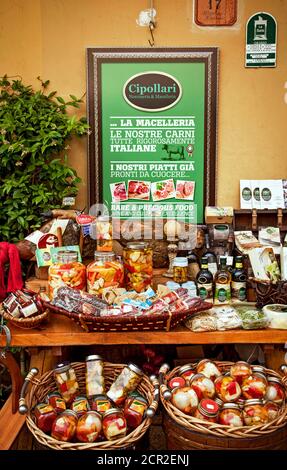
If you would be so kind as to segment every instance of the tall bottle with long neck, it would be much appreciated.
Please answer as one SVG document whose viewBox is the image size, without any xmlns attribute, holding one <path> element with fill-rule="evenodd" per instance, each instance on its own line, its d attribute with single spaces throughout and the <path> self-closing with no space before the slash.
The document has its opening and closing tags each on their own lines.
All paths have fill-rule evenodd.
<svg viewBox="0 0 287 470">
<path fill-rule="evenodd" d="M 247 276 L 246 272 L 243 267 L 243 257 L 241 256 L 236 256 L 235 263 L 235 269 L 233 270 L 232 277 L 232 282 L 231 286 L 232 290 L 232 298 L 234 302 L 242 302 L 246 301 L 247 297 Z"/>
<path fill-rule="evenodd" d="M 226 263 L 227 261 L 225 257 L 220 257 L 220 266 L 215 276 L 214 280 L 215 288 L 214 301 L 214 305 L 230 304 L 231 300 L 231 282 L 232 278 L 231 274 L 228 269 Z"/>
<path fill-rule="evenodd" d="M 201 260 L 201 268 L 197 275 L 196 279 L 197 287 L 197 293 L 199 297 L 203 300 L 211 300 L 212 302 L 213 296 L 213 277 L 212 273 L 208 270 L 208 262 L 207 257 L 203 256 Z"/>
</svg>

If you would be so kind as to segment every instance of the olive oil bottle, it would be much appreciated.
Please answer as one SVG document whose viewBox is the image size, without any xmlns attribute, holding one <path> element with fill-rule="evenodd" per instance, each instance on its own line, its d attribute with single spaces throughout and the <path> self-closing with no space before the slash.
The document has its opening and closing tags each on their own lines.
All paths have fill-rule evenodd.
<svg viewBox="0 0 287 470">
<path fill-rule="evenodd" d="M 214 278 L 215 289 L 214 298 L 214 305 L 230 304 L 231 300 L 231 284 L 232 276 L 228 269 L 226 264 L 227 262 L 226 258 L 222 257 L 220 259 L 220 266 Z"/>
<path fill-rule="evenodd" d="M 213 298 L 213 277 L 212 273 L 208 270 L 208 258 L 204 256 L 203 256 L 201 260 L 201 268 L 197 275 L 196 279 L 197 285 L 197 293 L 199 297 L 203 300 L 212 300 Z"/>
<path fill-rule="evenodd" d="M 247 276 L 246 272 L 243 267 L 243 257 L 241 256 L 236 256 L 235 261 L 235 269 L 233 270 L 232 277 L 232 282 L 231 287 L 232 297 L 233 301 L 238 302 L 242 302 L 246 301 L 247 297 Z"/>
</svg>

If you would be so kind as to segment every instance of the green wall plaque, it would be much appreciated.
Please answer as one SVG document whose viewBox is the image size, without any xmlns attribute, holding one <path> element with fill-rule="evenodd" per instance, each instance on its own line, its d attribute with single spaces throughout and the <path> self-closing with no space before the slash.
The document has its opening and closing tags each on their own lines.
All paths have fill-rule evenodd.
<svg viewBox="0 0 287 470">
<path fill-rule="evenodd" d="M 275 19 L 271 14 L 263 12 L 258 12 L 249 18 L 246 28 L 246 48 L 245 67 L 276 67 L 277 30 L 277 24 Z"/>
</svg>

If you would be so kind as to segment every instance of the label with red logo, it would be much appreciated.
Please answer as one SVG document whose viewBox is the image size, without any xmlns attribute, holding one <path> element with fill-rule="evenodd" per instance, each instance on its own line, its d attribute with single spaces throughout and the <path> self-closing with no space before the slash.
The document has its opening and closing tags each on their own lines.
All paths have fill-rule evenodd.
<svg viewBox="0 0 287 470">
<path fill-rule="evenodd" d="M 38 243 L 38 247 L 39 249 L 46 248 L 49 246 L 58 247 L 59 243 L 58 244 L 58 239 L 56 235 L 49 233 L 44 235 L 39 239 Z"/>
<path fill-rule="evenodd" d="M 80 214 L 80 215 L 76 217 L 76 221 L 78 225 L 88 225 L 92 223 L 95 219 L 96 218 L 92 216 L 87 214 Z"/>
</svg>

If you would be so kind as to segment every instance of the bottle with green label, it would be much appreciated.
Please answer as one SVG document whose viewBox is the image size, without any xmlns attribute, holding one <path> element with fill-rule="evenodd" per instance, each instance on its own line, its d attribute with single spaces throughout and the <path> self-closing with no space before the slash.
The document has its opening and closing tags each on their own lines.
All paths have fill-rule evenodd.
<svg viewBox="0 0 287 470">
<path fill-rule="evenodd" d="M 235 261 L 235 269 L 233 270 L 232 277 L 231 289 L 232 295 L 232 300 L 242 302 L 246 301 L 247 297 L 247 274 L 243 267 L 243 257 L 241 256 L 236 256 Z"/>
<path fill-rule="evenodd" d="M 231 284 L 232 276 L 230 272 L 227 267 L 227 261 L 225 257 L 220 257 L 220 267 L 215 275 L 214 282 L 215 286 L 214 301 L 214 305 L 230 304 L 231 300 Z"/>
<path fill-rule="evenodd" d="M 201 260 L 201 268 L 197 275 L 196 279 L 197 285 L 197 293 L 199 297 L 203 300 L 212 300 L 213 298 L 213 276 L 211 272 L 209 271 L 208 266 L 208 258 L 204 255 Z"/>
</svg>

